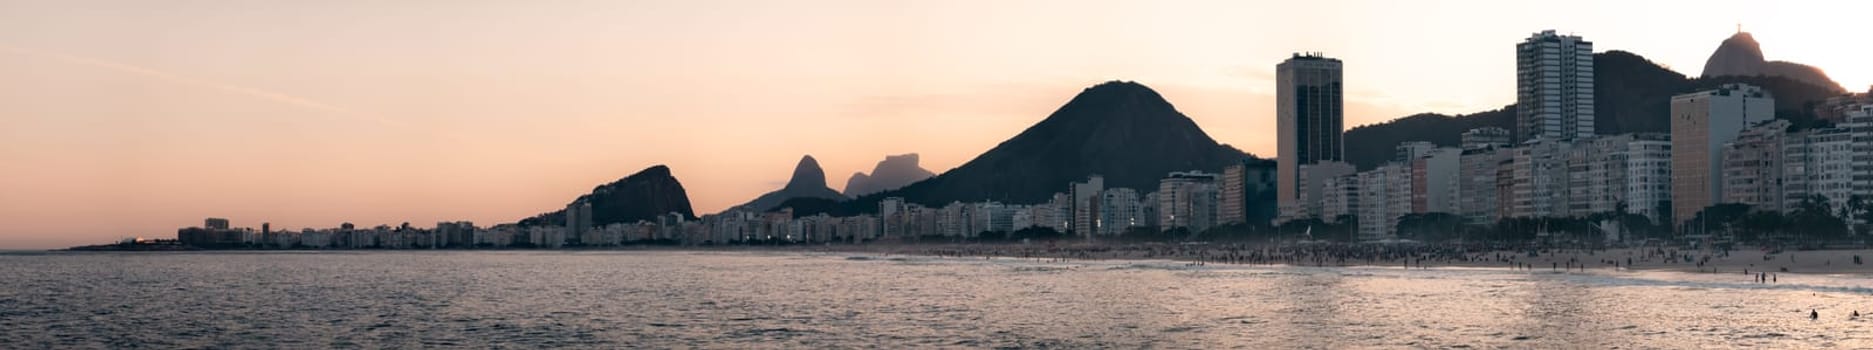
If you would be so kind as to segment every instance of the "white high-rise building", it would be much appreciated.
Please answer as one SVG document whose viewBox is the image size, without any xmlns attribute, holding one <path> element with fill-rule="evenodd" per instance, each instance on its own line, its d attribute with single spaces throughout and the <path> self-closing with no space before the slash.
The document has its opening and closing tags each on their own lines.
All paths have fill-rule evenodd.
<svg viewBox="0 0 1873 350">
<path fill-rule="evenodd" d="M 1582 217 L 1595 213 L 1596 200 L 1611 193 L 1608 181 L 1612 180 L 1608 166 L 1612 164 L 1601 157 L 1607 151 L 1615 148 L 1617 137 L 1600 137 L 1598 138 L 1576 140 L 1575 145 L 1567 150 L 1564 157 L 1566 176 L 1566 193 L 1561 194 L 1567 197 L 1567 207 L 1558 209 L 1561 216 Z"/>
<path fill-rule="evenodd" d="M 1377 239 L 1396 238 L 1397 232 L 1396 228 L 1399 217 L 1413 213 L 1414 193 L 1416 175 L 1411 164 L 1398 164 L 1390 166 L 1391 173 L 1385 178 L 1388 182 L 1385 188 L 1388 192 L 1385 197 L 1386 212 L 1389 218 L 1385 225 L 1386 236 Z"/>
<path fill-rule="evenodd" d="M 906 208 L 904 199 L 900 197 L 889 197 L 881 200 L 879 209 L 880 229 L 879 236 L 887 238 L 894 238 L 905 237 L 907 221 L 905 215 Z"/>
<path fill-rule="evenodd" d="M 1396 237 L 1397 218 L 1411 212 L 1412 196 L 1412 171 L 1409 165 L 1387 164 L 1372 170 L 1358 173 L 1359 191 L 1357 222 L 1358 240 L 1378 240 Z"/>
<path fill-rule="evenodd" d="M 1569 179 L 1566 164 L 1567 151 L 1573 146 L 1571 142 L 1542 139 L 1525 143 L 1515 150 L 1514 158 L 1511 164 L 1512 178 L 1510 198 L 1513 202 L 1509 217 L 1553 217 L 1566 215 L 1568 204 L 1567 188 Z"/>
<path fill-rule="evenodd" d="M 1551 29 L 1533 35 L 1517 46 L 1517 135 L 1524 141 L 1540 138 L 1562 140 L 1594 136 L 1595 119 L 1593 50 L 1592 43 L 1578 36 L 1557 34 Z"/>
<path fill-rule="evenodd" d="M 1297 172 L 1298 177 L 1292 185 L 1296 192 L 1296 198 L 1280 204 L 1280 221 L 1295 220 L 1314 218 L 1331 219 L 1331 217 L 1322 217 L 1322 210 L 1326 180 L 1334 178 L 1356 174 L 1356 168 L 1351 164 L 1333 161 L 1301 165 Z"/>
<path fill-rule="evenodd" d="M 1559 216 L 1581 217 L 1622 212 L 1643 215 L 1659 223 L 1658 210 L 1661 204 L 1669 201 L 1670 185 L 1670 143 L 1666 135 L 1652 132 L 1603 136 L 1575 141 L 1566 151 L 1565 161 L 1567 182 L 1565 208 L 1557 208 Z"/>
<path fill-rule="evenodd" d="M 1034 207 L 1022 207 L 1013 209 L 1011 219 L 1011 229 L 1007 232 L 1012 232 L 1031 227 L 1037 226 L 1034 214 Z"/>
<path fill-rule="evenodd" d="M 965 237 L 974 236 L 975 233 L 969 225 L 968 206 L 960 202 L 953 202 L 938 210 L 937 227 L 943 237 Z"/>
<path fill-rule="evenodd" d="M 1471 224 L 1492 224 L 1501 219 L 1497 178 L 1498 170 L 1512 165 L 1514 150 L 1493 145 L 1479 145 L 1474 148 L 1466 149 L 1460 157 L 1460 177 L 1458 182 L 1459 204 L 1459 212 Z"/>
<path fill-rule="evenodd" d="M 1044 226 L 1048 227 L 1057 232 L 1064 233 L 1068 232 L 1071 225 L 1072 217 L 1071 195 L 1067 193 L 1055 193 L 1050 200 L 1046 212 L 1036 216 L 1036 220 L 1042 222 Z"/>
<path fill-rule="evenodd" d="M 1141 218 L 1142 210 L 1139 204 L 1139 196 L 1135 190 L 1128 188 L 1113 188 L 1102 191 L 1101 196 L 1098 223 L 1095 224 L 1100 235 L 1105 236 L 1119 236 L 1132 227 L 1144 226 Z"/>
<path fill-rule="evenodd" d="M 1722 156 L 1725 144 L 1733 141 L 1746 126 L 1774 118 L 1774 101 L 1767 91 L 1755 86 L 1740 84 L 1725 84 L 1718 89 L 1675 96 L 1671 99 L 1670 112 L 1673 177 L 1673 217 L 1678 221 L 1688 220 L 1705 208 L 1719 203 L 1723 198 Z"/>
<path fill-rule="evenodd" d="M 1360 214 L 1361 178 L 1356 175 L 1349 175 L 1325 179 L 1323 186 L 1322 210 L 1320 214 L 1320 219 L 1325 222 L 1339 224 L 1342 218 L 1355 218 Z"/>
<path fill-rule="evenodd" d="M 1783 152 L 1783 207 L 1788 210 L 1799 208 L 1802 202 L 1811 198 L 1820 197 L 1828 203 L 1833 213 L 1839 213 L 1848 209 L 1847 203 L 1854 197 L 1873 198 L 1873 106 L 1862 106 L 1850 110 L 1845 117 L 1845 121 L 1835 128 L 1808 130 L 1790 133 L 1784 137 Z M 1864 224 L 1850 217 L 1849 224 Z"/>
<path fill-rule="evenodd" d="M 1010 232 L 1014 230 L 1013 224 L 1014 208 L 997 202 L 985 202 L 975 203 L 972 211 L 975 215 L 970 218 L 975 222 L 970 226 L 980 232 Z"/>
<path fill-rule="evenodd" d="M 1671 141 L 1668 136 L 1661 134 L 1636 134 L 1623 151 L 1625 179 L 1623 183 L 1625 190 L 1625 198 L 1614 198 L 1625 205 L 1626 212 L 1645 216 L 1656 224 L 1667 224 L 1665 216 L 1670 209 L 1664 205 L 1670 203 L 1672 191 Z"/>
<path fill-rule="evenodd" d="M 1737 138 L 1724 146 L 1723 159 L 1720 165 L 1724 183 L 1721 203 L 1736 203 L 1750 205 L 1753 211 L 1783 212 L 1782 173 L 1786 166 L 1782 163 L 1786 156 L 1781 147 L 1787 143 L 1784 137 L 1792 123 L 1785 119 L 1774 119 L 1748 127 L 1740 132 Z"/>
<path fill-rule="evenodd" d="M 1411 213 L 1444 213 L 1455 214 L 1459 212 L 1458 200 L 1460 175 L 1460 161 L 1461 151 L 1455 147 L 1430 148 L 1409 160 L 1412 174 L 1411 183 Z"/>
<path fill-rule="evenodd" d="M 1189 172 L 1174 172 L 1160 180 L 1158 195 L 1158 209 L 1160 228 L 1166 230 L 1180 227 L 1187 228 L 1191 233 L 1200 232 L 1216 224 L 1216 210 L 1221 197 L 1216 183 L 1217 175 L 1195 171 Z"/>
<path fill-rule="evenodd" d="M 1838 126 L 1848 130 L 1852 135 L 1853 148 L 1852 169 L 1853 193 L 1866 197 L 1873 198 L 1873 106 L 1865 105 L 1851 107 L 1846 109 L 1843 122 Z M 1849 219 L 1853 224 L 1865 224 L 1857 220 Z"/>
<path fill-rule="evenodd" d="M 1069 230 L 1074 234 L 1090 238 L 1097 233 L 1098 211 L 1101 198 L 1099 194 L 1104 190 L 1103 176 L 1093 175 L 1085 183 L 1072 183 L 1069 189 L 1072 200 L 1070 207 L 1071 214 Z"/>
<path fill-rule="evenodd" d="M 1797 132 L 1787 136 L 1784 150 L 1784 200 L 1782 205 L 1787 208 L 1797 208 L 1806 200 L 1815 196 L 1824 197 L 1834 212 L 1841 211 L 1854 193 L 1852 174 L 1854 151 L 1853 133 L 1842 127 Z"/>
</svg>

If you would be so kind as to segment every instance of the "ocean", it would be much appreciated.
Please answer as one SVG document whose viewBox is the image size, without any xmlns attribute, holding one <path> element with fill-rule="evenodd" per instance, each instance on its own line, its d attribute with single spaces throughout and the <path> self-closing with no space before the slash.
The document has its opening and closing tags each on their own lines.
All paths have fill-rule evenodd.
<svg viewBox="0 0 1873 350">
<path fill-rule="evenodd" d="M 1845 348 L 1873 346 L 1873 320 L 1849 318 L 1851 312 L 1873 312 L 1873 278 L 1851 275 L 1780 275 L 1779 283 L 1761 284 L 1741 274 L 1599 271 L 1563 273 L 1550 270 L 1351 268 L 1207 265 L 1167 261 L 1045 261 L 958 259 L 849 253 L 666 251 L 567 252 L 561 251 L 388 252 L 4 253 L 0 263 L 0 348 L 1163 348 L 1248 349 L 1307 348 Z"/>
</svg>

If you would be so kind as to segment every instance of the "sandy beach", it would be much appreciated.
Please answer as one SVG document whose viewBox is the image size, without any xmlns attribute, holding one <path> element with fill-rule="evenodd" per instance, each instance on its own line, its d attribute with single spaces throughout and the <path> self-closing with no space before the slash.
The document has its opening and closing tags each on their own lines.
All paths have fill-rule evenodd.
<svg viewBox="0 0 1873 350">
<path fill-rule="evenodd" d="M 886 255 L 920 255 L 955 258 L 998 259 L 1027 259 L 1039 261 L 1109 260 L 1172 260 L 1203 264 L 1285 265 L 1308 266 L 1365 266 L 1413 268 L 1461 267 L 1542 270 L 1646 271 L 1670 271 L 1735 274 L 1753 279 L 1762 272 L 1767 279 L 1784 274 L 1873 274 L 1873 249 L 1845 249 L 1768 252 L 1753 248 L 1725 251 L 1713 250 L 1681 250 L 1673 248 L 1623 248 L 1596 250 L 1561 249 L 1531 252 L 1523 251 L 1465 251 L 1449 248 L 1424 247 L 1416 250 L 1335 252 L 1335 256 L 1323 257 L 1317 252 L 1280 251 L 1281 247 L 1147 245 L 1102 244 L 1034 245 L 956 244 L 952 245 L 875 245 L 830 247 L 832 251 Z M 1856 255 L 1862 264 L 1854 263 Z"/>
</svg>

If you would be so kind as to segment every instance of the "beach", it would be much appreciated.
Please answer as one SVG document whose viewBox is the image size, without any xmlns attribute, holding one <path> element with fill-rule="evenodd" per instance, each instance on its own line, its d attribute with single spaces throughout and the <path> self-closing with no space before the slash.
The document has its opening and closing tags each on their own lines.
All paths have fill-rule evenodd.
<svg viewBox="0 0 1873 350">
<path fill-rule="evenodd" d="M 981 244 L 832 246 L 830 250 L 861 254 L 896 255 L 920 255 L 951 258 L 986 259 L 1023 259 L 1039 261 L 1106 260 L 1169 260 L 1197 264 L 1280 265 L 1303 266 L 1366 266 L 1423 269 L 1449 267 L 1524 270 L 1670 271 L 1703 273 L 1734 274 L 1752 281 L 1761 273 L 1764 280 L 1787 274 L 1873 274 L 1873 249 L 1848 249 L 1767 251 L 1755 248 L 1724 250 L 1687 250 L 1663 247 L 1596 249 L 1496 250 L 1476 250 L 1428 245 L 1404 247 L 1390 247 L 1374 245 L 1199 245 L 1074 243 L 1057 245 Z"/>
</svg>

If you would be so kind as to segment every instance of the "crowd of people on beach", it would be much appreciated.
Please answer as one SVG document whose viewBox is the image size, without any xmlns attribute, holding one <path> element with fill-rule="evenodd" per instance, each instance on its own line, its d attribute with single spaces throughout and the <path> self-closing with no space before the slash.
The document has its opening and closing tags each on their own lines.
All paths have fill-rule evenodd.
<svg viewBox="0 0 1873 350">
<path fill-rule="evenodd" d="M 1585 271 L 1591 268 L 1630 269 L 1636 266 L 1695 268 L 1697 272 L 1722 273 L 1712 260 L 1731 256 L 1728 249 L 1682 249 L 1659 246 L 1615 251 L 1602 247 L 1552 247 L 1498 244 L 1403 244 L 1310 242 L 1282 244 L 1206 243 L 1187 243 L 1115 244 L 1081 243 L 1030 245 L 963 245 L 929 246 L 896 250 L 895 253 L 952 258 L 997 259 L 1020 259 L 1044 262 L 1096 261 L 1100 260 L 1155 259 L 1182 261 L 1192 265 L 1222 264 L 1237 265 L 1272 265 L 1321 267 L 1340 266 L 1399 266 L 1405 268 L 1458 267 L 1500 267 L 1518 270 L 1539 270 L 1541 264 L 1547 264 L 1551 271 Z M 1777 272 L 1789 272 L 1785 267 L 1776 270 L 1756 269 L 1754 264 L 1750 264 L 1740 272 L 1758 283 L 1777 283 Z M 1786 259 L 1793 262 L 1794 254 L 1787 254 Z"/>
<path fill-rule="evenodd" d="M 1427 268 L 1433 266 L 1502 266 L 1521 269 L 1533 269 L 1537 267 L 1532 258 L 1548 254 L 1591 254 L 1594 250 L 1538 249 L 1486 244 L 1462 245 L 1385 244 L 1312 243 L 1306 244 L 1263 245 L 1249 244 L 1156 244 L 1110 245 L 1093 244 L 1026 246 L 994 245 L 929 247 L 907 253 L 953 258 L 978 258 L 987 259 L 1008 258 L 1055 262 L 1079 260 L 1142 259 L 1161 259 L 1185 261 L 1193 264 L 1283 265 L 1294 266 L 1401 266 L 1409 268 Z M 1564 262 L 1555 262 L 1552 268 L 1584 269 L 1588 266 L 1575 257 Z M 1604 260 L 1614 265 L 1618 263 Z"/>
</svg>

